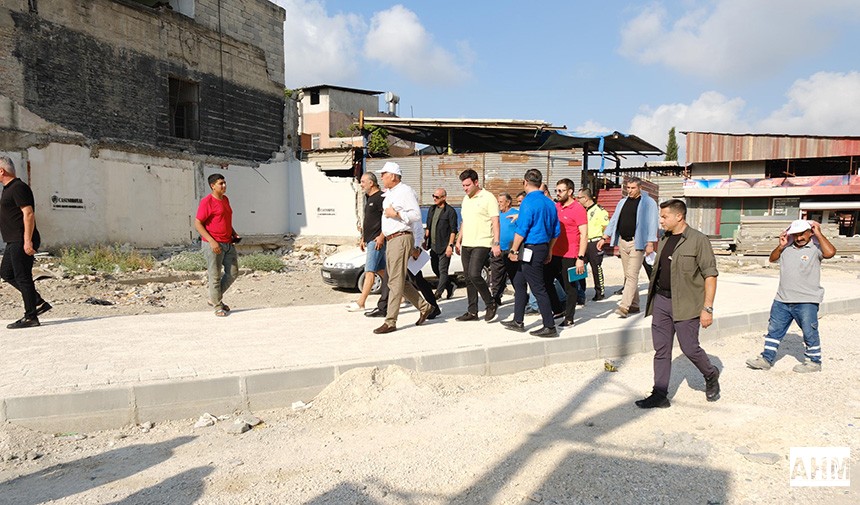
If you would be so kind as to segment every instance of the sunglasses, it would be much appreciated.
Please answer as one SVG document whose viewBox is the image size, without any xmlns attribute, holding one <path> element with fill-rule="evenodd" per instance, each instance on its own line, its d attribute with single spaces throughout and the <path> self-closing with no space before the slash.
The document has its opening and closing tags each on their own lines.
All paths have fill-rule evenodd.
<svg viewBox="0 0 860 505">
<path fill-rule="evenodd" d="M 440 199 L 445 197 L 441 196 L 433 195 L 433 199 Z"/>
</svg>

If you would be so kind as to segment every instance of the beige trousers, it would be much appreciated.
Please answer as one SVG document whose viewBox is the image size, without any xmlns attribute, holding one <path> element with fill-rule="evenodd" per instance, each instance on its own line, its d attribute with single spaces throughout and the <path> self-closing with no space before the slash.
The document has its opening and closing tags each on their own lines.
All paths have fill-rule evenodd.
<svg viewBox="0 0 860 505">
<path fill-rule="evenodd" d="M 624 278 L 624 284 L 623 288 L 622 299 L 619 305 L 622 309 L 628 310 L 632 309 L 635 310 L 640 309 L 640 298 L 638 285 L 639 273 L 643 263 L 644 257 L 644 250 L 635 250 L 634 241 L 626 241 L 620 238 L 618 243 Z"/>
<path fill-rule="evenodd" d="M 389 327 L 396 327 L 401 301 L 403 296 L 422 313 L 432 310 L 432 306 L 421 297 L 419 293 L 407 278 L 407 268 L 408 260 L 415 240 L 411 234 L 404 234 L 386 242 L 386 267 L 388 274 L 389 297 L 385 322 Z"/>
</svg>

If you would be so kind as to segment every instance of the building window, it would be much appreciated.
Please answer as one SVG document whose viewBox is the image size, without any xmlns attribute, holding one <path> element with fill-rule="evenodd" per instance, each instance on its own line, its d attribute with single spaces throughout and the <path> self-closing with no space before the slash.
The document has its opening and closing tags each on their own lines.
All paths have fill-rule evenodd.
<svg viewBox="0 0 860 505">
<path fill-rule="evenodd" d="M 312 134 L 311 135 L 311 150 L 315 150 L 320 148 L 320 134 L 316 133 Z"/>
<path fill-rule="evenodd" d="M 310 96 L 310 104 L 313 105 L 318 105 L 320 102 L 320 94 L 318 90 L 314 90 L 316 91 L 311 91 Z"/>
<path fill-rule="evenodd" d="M 195 140 L 199 140 L 199 84 L 169 77 L 169 115 L 171 135 L 178 138 L 185 138 Z"/>
</svg>

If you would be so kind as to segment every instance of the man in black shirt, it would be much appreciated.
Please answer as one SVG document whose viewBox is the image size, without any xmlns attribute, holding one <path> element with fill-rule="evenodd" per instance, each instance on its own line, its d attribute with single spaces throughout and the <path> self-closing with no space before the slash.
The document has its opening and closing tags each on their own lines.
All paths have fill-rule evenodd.
<svg viewBox="0 0 860 505">
<path fill-rule="evenodd" d="M 6 245 L 0 267 L 0 277 L 21 292 L 25 307 L 24 317 L 6 327 L 10 329 L 14 329 L 40 326 L 38 316 L 52 308 L 50 304 L 43 300 L 35 288 L 32 275 L 34 256 L 40 245 L 40 236 L 36 227 L 33 194 L 28 185 L 16 177 L 14 164 L 9 157 L 4 156 L 0 158 L 0 182 L 4 186 L 0 200 L 0 234 Z"/>
<path fill-rule="evenodd" d="M 447 291 L 447 298 L 452 298 L 455 287 L 454 283 L 449 277 L 449 269 L 450 259 L 454 251 L 455 240 L 458 232 L 458 218 L 455 210 L 446 201 L 447 193 L 444 188 L 437 188 L 434 192 L 433 197 L 435 205 L 429 208 L 426 221 L 425 238 L 431 259 L 431 267 L 438 280 L 437 288 L 434 295 L 437 300 L 441 298 L 443 292 Z"/>
<path fill-rule="evenodd" d="M 381 231 L 382 208 L 383 194 L 379 187 L 377 177 L 372 171 L 362 175 L 360 182 L 361 187 L 366 195 L 366 199 L 362 229 L 362 237 L 359 244 L 362 250 L 366 252 L 365 277 L 361 293 L 358 300 L 349 304 L 346 309 L 353 312 L 365 310 L 365 304 L 373 285 L 376 274 L 384 279 L 385 261 L 385 241 Z"/>
</svg>

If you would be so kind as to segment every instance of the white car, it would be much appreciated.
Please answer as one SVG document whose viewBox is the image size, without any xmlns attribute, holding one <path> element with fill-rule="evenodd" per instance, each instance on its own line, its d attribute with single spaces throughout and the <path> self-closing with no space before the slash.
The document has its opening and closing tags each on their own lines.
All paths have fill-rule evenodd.
<svg viewBox="0 0 860 505">
<path fill-rule="evenodd" d="M 363 283 L 366 253 L 359 248 L 355 247 L 334 254 L 326 258 L 321 269 L 321 275 L 324 282 L 332 286 L 352 289 L 360 291 Z M 464 283 L 464 277 L 460 254 L 453 253 L 449 266 L 449 273 L 457 283 Z M 436 277 L 429 262 L 422 269 L 422 275 L 428 279 Z M 377 294 L 380 290 L 382 279 L 376 274 L 371 293 Z M 485 265 L 482 274 L 485 280 L 489 278 L 489 267 Z"/>
</svg>

